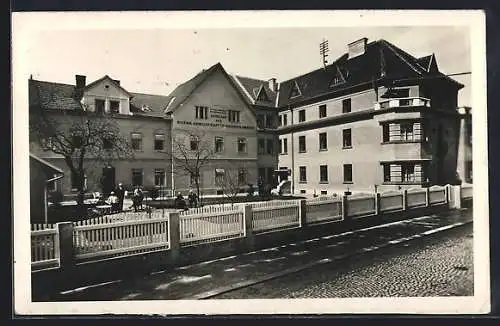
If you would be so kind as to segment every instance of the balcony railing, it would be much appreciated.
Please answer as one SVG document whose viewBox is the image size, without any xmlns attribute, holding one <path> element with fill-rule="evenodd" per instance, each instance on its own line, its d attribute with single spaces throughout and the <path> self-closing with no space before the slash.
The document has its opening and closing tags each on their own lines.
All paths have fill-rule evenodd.
<svg viewBox="0 0 500 326">
<path fill-rule="evenodd" d="M 430 99 L 419 97 L 409 97 L 407 98 L 393 98 L 385 100 L 375 104 L 375 110 L 391 108 L 396 107 L 416 107 L 421 106 L 426 107 L 430 107 Z"/>
</svg>

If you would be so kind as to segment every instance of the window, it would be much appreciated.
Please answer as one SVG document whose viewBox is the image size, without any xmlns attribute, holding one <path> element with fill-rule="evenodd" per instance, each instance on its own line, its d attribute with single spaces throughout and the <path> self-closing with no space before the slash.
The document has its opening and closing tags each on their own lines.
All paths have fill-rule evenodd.
<svg viewBox="0 0 500 326">
<path fill-rule="evenodd" d="M 320 168 L 320 183 L 327 183 L 328 181 L 328 166 L 326 165 L 321 165 Z"/>
<path fill-rule="evenodd" d="M 319 134 L 319 149 L 320 151 L 324 151 L 327 150 L 327 133 L 325 132 Z"/>
<path fill-rule="evenodd" d="M 402 141 L 406 141 L 413 140 L 413 123 L 402 123 L 400 126 L 400 132 L 401 130 L 400 136 L 400 140 Z"/>
<path fill-rule="evenodd" d="M 131 136 L 131 141 L 132 149 L 135 151 L 142 151 L 142 134 L 140 133 L 132 133 Z"/>
<path fill-rule="evenodd" d="M 287 143 L 287 138 L 284 138 L 280 141 L 282 141 L 281 148 L 281 153 L 283 154 L 287 154 L 288 150 L 288 145 L 287 147 L 288 141 Z"/>
<path fill-rule="evenodd" d="M 324 104 L 319 106 L 319 118 L 323 118 L 327 116 L 326 105 L 327 104 Z"/>
<path fill-rule="evenodd" d="M 102 143 L 103 149 L 108 150 L 112 149 L 113 148 L 113 144 L 112 140 L 111 140 L 107 138 L 103 138 L 102 141 Z"/>
<path fill-rule="evenodd" d="M 269 128 L 275 128 L 275 116 L 270 114 L 269 114 L 267 115 L 266 116 L 266 127 Z"/>
<path fill-rule="evenodd" d="M 308 182 L 307 181 L 306 167 L 304 166 L 300 166 L 299 169 L 299 182 L 304 183 Z"/>
<path fill-rule="evenodd" d="M 293 86 L 291 90 L 290 97 L 291 98 L 297 97 L 301 95 L 301 94 L 300 90 L 296 81 L 295 81 Z"/>
<path fill-rule="evenodd" d="M 119 109 L 120 103 L 119 101 L 115 101 L 111 100 L 110 102 L 109 100 L 110 108 L 110 112 L 113 113 L 119 113 Z"/>
<path fill-rule="evenodd" d="M 53 181 L 52 181 L 48 183 L 47 184 L 47 190 L 50 191 L 56 191 L 57 189 L 57 181 L 55 180 Z M 54 174 L 53 176 L 54 178 L 58 176 Z"/>
<path fill-rule="evenodd" d="M 163 186 L 165 185 L 166 175 L 165 169 L 155 169 L 154 172 L 155 186 Z"/>
<path fill-rule="evenodd" d="M 351 133 L 351 129 L 344 129 L 343 132 L 343 148 L 351 148 L 352 146 L 352 140 Z"/>
<path fill-rule="evenodd" d="M 287 124 L 287 114 L 284 114 L 283 117 L 283 126 L 286 126 Z"/>
<path fill-rule="evenodd" d="M 238 123 L 240 122 L 240 112 L 238 111 L 228 110 L 228 120 L 229 122 Z"/>
<path fill-rule="evenodd" d="M 195 109 L 195 115 L 196 119 L 208 119 L 208 107 L 202 106 L 196 106 Z"/>
<path fill-rule="evenodd" d="M 246 138 L 238 138 L 238 145 L 237 143 L 238 149 L 238 153 L 246 153 L 247 151 L 247 142 Z"/>
<path fill-rule="evenodd" d="M 391 171 L 390 164 L 384 164 L 383 167 L 383 181 L 386 182 L 391 182 Z"/>
<path fill-rule="evenodd" d="M 195 185 L 200 184 L 200 175 L 197 175 L 192 173 L 191 175 L 190 173 L 190 186 L 197 186 Z"/>
<path fill-rule="evenodd" d="M 217 137 L 219 136 L 215 137 L 215 152 L 218 153 L 222 153 L 224 150 L 224 141 L 223 137 Z"/>
<path fill-rule="evenodd" d="M 263 139 L 258 139 L 258 154 L 264 154 L 265 152 L 265 140 Z"/>
<path fill-rule="evenodd" d="M 323 195 L 327 195 L 327 191 L 321 191 L 320 194 Z"/>
<path fill-rule="evenodd" d="M 344 164 L 343 167 L 343 177 L 344 183 L 352 183 L 352 164 Z"/>
<path fill-rule="evenodd" d="M 299 122 L 304 122 L 306 120 L 305 115 L 305 110 L 300 110 L 299 113 Z"/>
<path fill-rule="evenodd" d="M 132 185 L 136 186 L 138 185 L 142 185 L 143 183 L 143 170 L 140 168 L 135 168 L 133 169 L 132 170 Z"/>
<path fill-rule="evenodd" d="M 384 143 L 387 142 L 389 142 L 390 138 L 390 133 L 389 124 L 383 124 L 382 127 L 382 131 L 383 135 L 382 140 Z"/>
<path fill-rule="evenodd" d="M 300 194 L 306 194 L 306 190 L 300 190 Z"/>
<path fill-rule="evenodd" d="M 267 142 L 267 154 L 272 154 L 270 155 L 274 154 L 274 140 L 272 139 L 268 139 Z"/>
<path fill-rule="evenodd" d="M 238 171 L 238 183 L 239 185 L 243 185 L 246 184 L 247 180 L 247 170 L 244 168 L 240 168 Z"/>
<path fill-rule="evenodd" d="M 347 113 L 351 112 L 351 100 L 350 98 L 348 99 L 344 99 L 342 102 L 342 113 Z"/>
<path fill-rule="evenodd" d="M 198 137 L 194 136 L 191 136 L 190 139 L 190 150 L 194 151 L 198 150 L 199 146 L 199 141 Z"/>
<path fill-rule="evenodd" d="M 401 169 L 402 182 L 415 182 L 415 165 L 413 164 L 402 164 Z"/>
<path fill-rule="evenodd" d="M 162 134 L 155 134 L 154 137 L 154 150 L 156 151 L 160 151 L 164 150 L 164 142 L 165 136 Z"/>
<path fill-rule="evenodd" d="M 225 178 L 225 170 L 223 169 L 215 169 L 215 181 L 216 185 L 220 186 L 223 185 Z"/>
<path fill-rule="evenodd" d="M 299 136 L 299 153 L 303 153 L 306 152 L 306 141 L 305 136 Z"/>
<path fill-rule="evenodd" d="M 105 111 L 105 101 L 101 99 L 95 99 L 95 112 L 98 113 L 104 113 Z"/>
</svg>

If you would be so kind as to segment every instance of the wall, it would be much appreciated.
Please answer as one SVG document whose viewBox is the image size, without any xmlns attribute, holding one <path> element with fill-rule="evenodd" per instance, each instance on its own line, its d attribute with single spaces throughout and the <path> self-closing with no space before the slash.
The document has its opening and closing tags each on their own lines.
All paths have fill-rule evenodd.
<svg viewBox="0 0 500 326">
<path fill-rule="evenodd" d="M 257 123 L 254 113 L 243 100 L 221 71 L 214 71 L 172 115 L 174 123 L 173 131 L 175 142 L 184 141 L 187 147 L 189 141 L 188 134 L 193 133 L 199 135 L 202 139 L 202 145 L 215 148 L 215 136 L 224 137 L 224 152 L 211 155 L 210 165 L 202 171 L 203 176 L 202 185 L 204 192 L 215 192 L 215 168 L 246 167 L 256 177 L 257 159 Z M 189 178 L 182 169 L 174 167 L 174 188 L 183 191 L 190 187 Z M 195 113 L 195 106 L 202 106 L 209 107 L 209 119 L 197 119 Z M 229 123 L 226 110 L 240 111 L 240 123 Z M 247 140 L 247 153 L 238 153 L 238 140 L 241 136 Z M 219 109 L 218 115 L 211 109 Z"/>
<path fill-rule="evenodd" d="M 121 182 L 128 184 L 132 183 L 131 168 L 144 168 L 144 185 L 154 185 L 154 168 L 165 168 L 167 173 L 166 182 L 168 188 L 171 184 L 171 177 L 169 173 L 171 170 L 170 156 L 168 152 L 170 149 L 171 121 L 164 119 L 134 116 L 118 116 L 114 118 L 120 129 L 122 136 L 130 142 L 131 132 L 140 132 L 143 137 L 143 150 L 134 152 L 135 160 L 124 160 L 112 162 L 112 164 L 115 168 L 115 175 L 116 183 Z M 62 156 L 49 151 L 42 151 L 34 140 L 30 140 L 30 149 L 36 155 L 44 159 L 62 169 L 65 174 L 60 183 L 60 191 L 67 194 L 72 192 L 71 185 L 71 174 Z M 87 177 L 87 187 L 88 191 L 101 191 L 100 179 L 104 162 L 92 159 L 92 155 L 89 154 L 85 163 Z M 154 133 L 163 133 L 165 136 L 164 151 L 154 151 Z M 66 116 L 60 118 L 61 124 L 58 126 L 70 125 L 76 122 L 77 117 Z"/>
</svg>

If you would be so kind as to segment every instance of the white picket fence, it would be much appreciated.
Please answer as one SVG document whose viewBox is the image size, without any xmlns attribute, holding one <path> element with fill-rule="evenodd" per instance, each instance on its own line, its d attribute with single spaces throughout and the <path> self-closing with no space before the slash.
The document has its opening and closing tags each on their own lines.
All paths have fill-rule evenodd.
<svg viewBox="0 0 500 326">
<path fill-rule="evenodd" d="M 33 270 L 44 269 L 54 267 L 59 267 L 60 263 L 59 258 L 59 236 L 57 228 L 45 228 L 31 231 L 31 265 Z"/>
<path fill-rule="evenodd" d="M 301 227 L 300 206 L 300 200 L 289 200 L 287 201 L 274 201 L 259 203 L 252 203 L 252 230 L 257 233 L 276 231 L 290 228 Z"/>
<path fill-rule="evenodd" d="M 122 221 L 118 222 L 88 225 L 76 225 L 73 229 L 73 238 L 76 261 L 83 261 L 122 256 L 127 256 L 142 253 L 168 249 L 169 248 L 168 229 L 168 217 L 166 218 L 160 218 L 144 219 L 132 221 Z"/>
<path fill-rule="evenodd" d="M 407 207 L 410 208 L 414 208 L 425 207 L 427 204 L 426 194 L 426 190 L 424 189 L 411 189 L 413 190 L 408 190 L 407 195 Z"/>
<path fill-rule="evenodd" d="M 245 237 L 245 220 L 243 206 L 236 205 L 230 209 L 226 208 L 213 212 L 202 211 L 195 214 L 183 214 L 179 216 L 180 242 L 181 247 L 214 242 L 242 237 Z"/>
<path fill-rule="evenodd" d="M 342 203 L 341 199 L 332 197 L 319 197 L 312 199 L 306 200 L 306 223 L 312 224 L 326 222 L 335 222 L 343 220 L 342 213 Z"/>
<path fill-rule="evenodd" d="M 48 224 L 36 223 L 32 223 L 31 226 L 31 231 L 41 230 L 50 229 L 55 229 L 55 224 Z"/>
<path fill-rule="evenodd" d="M 400 192 L 395 192 L 397 193 L 391 192 L 393 193 L 382 193 L 380 196 L 380 211 L 383 212 L 398 211 L 403 210 L 403 194 Z"/>
<path fill-rule="evenodd" d="M 376 202 L 375 196 L 362 196 L 364 197 L 350 198 L 348 199 L 347 210 L 347 215 L 351 217 L 356 218 L 368 216 L 376 214 L 376 207 L 375 200 Z"/>
<path fill-rule="evenodd" d="M 429 203 L 432 205 L 441 204 L 446 202 L 446 189 L 443 187 L 437 188 L 431 187 L 429 190 Z"/>
</svg>

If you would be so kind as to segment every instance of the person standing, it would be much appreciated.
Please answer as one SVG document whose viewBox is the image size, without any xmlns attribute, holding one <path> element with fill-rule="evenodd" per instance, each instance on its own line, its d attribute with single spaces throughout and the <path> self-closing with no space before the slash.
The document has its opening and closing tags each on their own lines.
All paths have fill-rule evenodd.
<svg viewBox="0 0 500 326">
<path fill-rule="evenodd" d="M 123 205 L 125 193 L 125 191 L 122 183 L 119 183 L 117 189 L 115 190 L 115 194 L 118 198 L 118 209 L 119 211 L 123 211 Z"/>
</svg>

